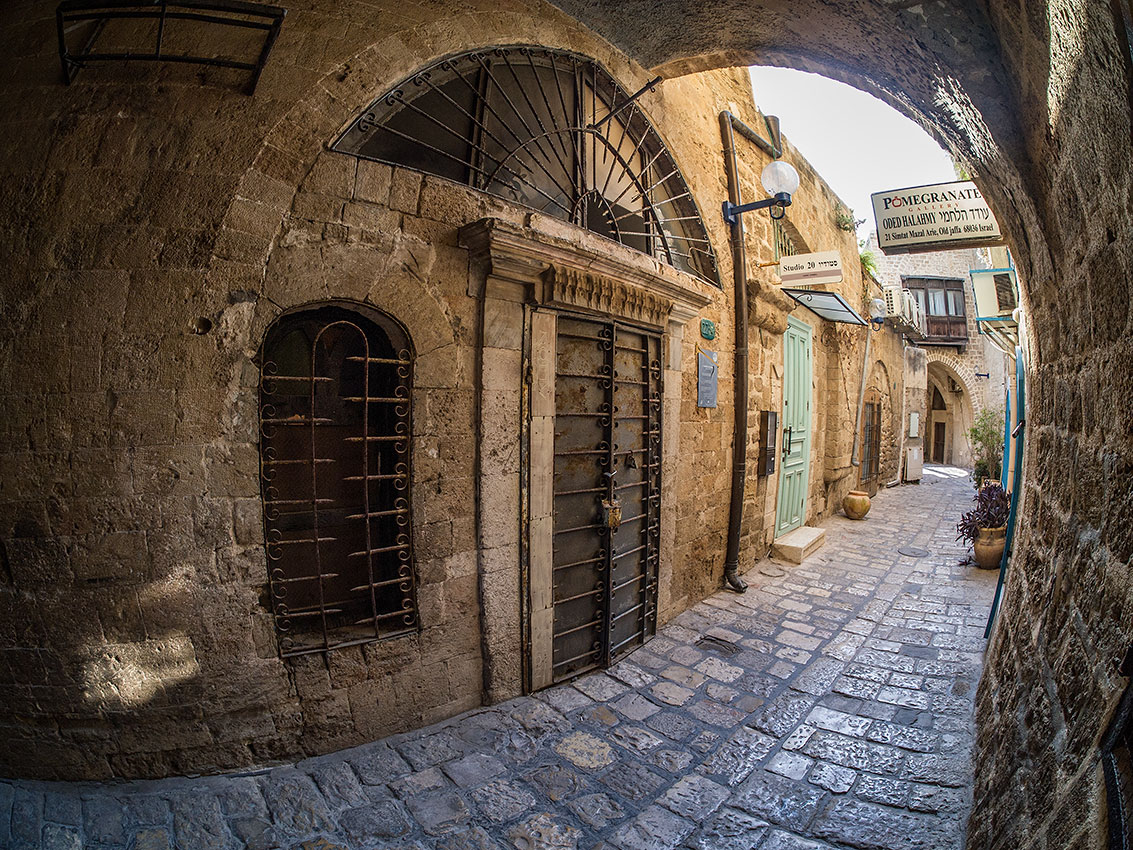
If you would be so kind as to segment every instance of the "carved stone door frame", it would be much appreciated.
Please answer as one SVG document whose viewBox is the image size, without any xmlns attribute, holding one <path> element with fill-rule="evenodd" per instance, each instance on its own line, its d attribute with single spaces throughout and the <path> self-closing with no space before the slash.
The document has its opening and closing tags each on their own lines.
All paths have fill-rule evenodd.
<svg viewBox="0 0 1133 850">
<path fill-rule="evenodd" d="M 482 411 L 487 412 L 493 394 L 511 379 L 521 391 L 516 433 L 523 433 L 514 520 L 518 535 L 514 547 L 497 548 L 499 540 L 481 535 L 481 560 L 489 559 L 491 576 L 480 585 L 489 700 L 514 693 L 513 682 L 529 693 L 552 684 L 553 587 L 552 566 L 556 316 L 561 311 L 625 322 L 660 333 L 663 341 L 662 450 L 662 495 L 658 609 L 663 614 L 668 609 L 676 525 L 675 500 L 664 497 L 664 489 L 674 481 L 678 447 L 683 337 L 685 326 L 712 300 L 713 287 L 648 256 L 578 228 L 532 212 L 522 223 L 486 218 L 462 228 L 459 239 L 483 274 L 470 275 L 470 294 L 481 298 L 484 335 L 481 381 Z M 484 414 L 480 422 L 482 448 L 507 438 L 508 423 L 494 423 Z M 482 529 L 499 527 L 501 502 L 481 495 Z M 514 322 L 522 321 L 523 337 L 519 351 L 496 352 L 492 343 L 509 336 Z"/>
</svg>

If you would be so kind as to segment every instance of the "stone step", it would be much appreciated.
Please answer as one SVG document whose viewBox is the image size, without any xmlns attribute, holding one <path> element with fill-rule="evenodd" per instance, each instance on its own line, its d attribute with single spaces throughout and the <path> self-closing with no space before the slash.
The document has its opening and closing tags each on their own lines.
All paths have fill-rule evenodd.
<svg viewBox="0 0 1133 850">
<path fill-rule="evenodd" d="M 774 540 L 771 552 L 772 557 L 795 564 L 800 564 L 825 543 L 825 530 L 821 528 L 802 526 Z"/>
</svg>

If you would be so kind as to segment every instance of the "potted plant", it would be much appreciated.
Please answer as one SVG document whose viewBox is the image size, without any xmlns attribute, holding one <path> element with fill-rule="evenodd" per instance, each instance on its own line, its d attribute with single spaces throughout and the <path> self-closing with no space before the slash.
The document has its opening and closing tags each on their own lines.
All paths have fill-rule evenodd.
<svg viewBox="0 0 1133 850">
<path fill-rule="evenodd" d="M 986 408 L 976 415 L 972 428 L 968 428 L 967 435 L 972 447 L 974 459 L 974 471 L 973 476 L 978 491 L 986 480 L 1000 478 L 1004 444 L 1003 421 L 1004 413 L 1002 408 L 994 409 Z"/>
<path fill-rule="evenodd" d="M 957 526 L 957 541 L 965 541 L 972 546 L 975 561 L 980 567 L 989 569 L 998 567 L 1005 546 L 1006 528 L 1009 512 L 1009 502 L 1007 494 L 999 483 L 992 481 L 978 490 L 974 499 L 977 507 L 963 514 Z"/>
</svg>

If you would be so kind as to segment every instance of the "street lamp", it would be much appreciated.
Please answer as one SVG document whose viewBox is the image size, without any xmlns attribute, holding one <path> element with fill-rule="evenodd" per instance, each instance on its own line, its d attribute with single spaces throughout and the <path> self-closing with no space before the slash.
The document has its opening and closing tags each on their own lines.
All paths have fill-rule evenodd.
<svg viewBox="0 0 1133 850">
<path fill-rule="evenodd" d="M 878 297 L 871 300 L 869 306 L 870 324 L 872 330 L 876 331 L 880 330 L 884 322 L 886 311 L 886 305 L 884 300 Z"/>
<path fill-rule="evenodd" d="M 782 219 L 785 214 L 785 208 L 791 204 L 791 197 L 799 187 L 800 179 L 794 167 L 782 160 L 774 160 L 763 169 L 760 179 L 764 189 L 771 197 L 765 200 L 742 205 L 733 204 L 729 201 L 723 202 L 723 213 L 725 221 L 731 225 L 738 224 L 738 216 L 745 212 L 758 209 L 768 208 L 771 219 Z"/>
</svg>

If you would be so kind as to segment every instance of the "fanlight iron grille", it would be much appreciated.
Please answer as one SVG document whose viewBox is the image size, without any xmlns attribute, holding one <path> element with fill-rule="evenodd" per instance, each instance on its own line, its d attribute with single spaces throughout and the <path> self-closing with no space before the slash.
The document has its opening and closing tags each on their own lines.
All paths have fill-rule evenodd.
<svg viewBox="0 0 1133 850">
<path fill-rule="evenodd" d="M 372 318 L 335 305 L 286 316 L 269 330 L 263 349 L 260 386 L 261 478 L 271 598 L 281 655 L 285 657 L 373 641 L 417 628 L 411 539 L 410 460 L 412 357 L 408 337 L 395 322 L 375 312 Z"/>
<path fill-rule="evenodd" d="M 444 177 L 574 223 L 650 255 L 719 286 L 715 256 L 691 192 L 672 156 L 641 108 L 597 62 L 574 54 L 537 47 L 509 47 L 475 51 L 446 59 L 416 73 L 370 106 L 331 147 L 338 151 L 407 167 Z"/>
</svg>

